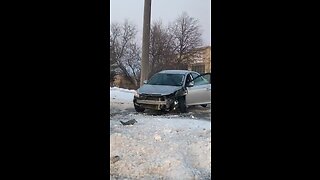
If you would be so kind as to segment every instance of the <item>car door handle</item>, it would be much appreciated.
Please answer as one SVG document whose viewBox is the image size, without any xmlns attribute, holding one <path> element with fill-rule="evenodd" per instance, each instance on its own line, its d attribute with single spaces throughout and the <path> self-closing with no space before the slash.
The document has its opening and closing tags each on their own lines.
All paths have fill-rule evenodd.
<svg viewBox="0 0 320 180">
<path fill-rule="evenodd" d="M 212 89 L 210 88 L 206 88 L 207 91 L 208 89 L 208 91 Z"/>
</svg>

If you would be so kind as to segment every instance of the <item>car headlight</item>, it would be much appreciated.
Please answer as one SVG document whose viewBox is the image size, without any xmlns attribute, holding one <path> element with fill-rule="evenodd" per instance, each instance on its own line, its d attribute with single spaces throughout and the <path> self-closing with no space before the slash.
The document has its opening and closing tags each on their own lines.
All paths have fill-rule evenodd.
<svg viewBox="0 0 320 180">
<path fill-rule="evenodd" d="M 135 90 L 134 96 L 138 98 L 139 98 L 139 93 L 136 91 Z"/>
</svg>

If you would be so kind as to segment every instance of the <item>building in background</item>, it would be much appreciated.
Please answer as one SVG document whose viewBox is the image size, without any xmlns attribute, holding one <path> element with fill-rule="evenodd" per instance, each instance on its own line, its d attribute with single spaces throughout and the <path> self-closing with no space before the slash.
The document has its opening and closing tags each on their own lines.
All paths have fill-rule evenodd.
<svg viewBox="0 0 320 180">
<path fill-rule="evenodd" d="M 189 65 L 188 70 L 197 71 L 195 72 L 202 73 L 206 73 L 211 72 L 211 46 L 205 46 L 207 47 L 202 47 L 198 49 L 198 52 L 197 57 L 195 57 L 193 62 Z"/>
</svg>

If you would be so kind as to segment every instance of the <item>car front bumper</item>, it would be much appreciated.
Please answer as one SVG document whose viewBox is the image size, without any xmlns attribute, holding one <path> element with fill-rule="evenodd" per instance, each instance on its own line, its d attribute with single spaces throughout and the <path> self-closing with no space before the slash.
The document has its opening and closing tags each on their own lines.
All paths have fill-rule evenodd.
<svg viewBox="0 0 320 180">
<path fill-rule="evenodd" d="M 171 98 L 161 97 L 149 99 L 146 97 L 140 98 L 134 97 L 134 98 L 133 102 L 135 106 L 143 107 L 143 108 L 147 109 L 160 110 L 164 110 L 169 111 L 175 108 L 176 103 L 177 104 L 176 100 Z"/>
</svg>

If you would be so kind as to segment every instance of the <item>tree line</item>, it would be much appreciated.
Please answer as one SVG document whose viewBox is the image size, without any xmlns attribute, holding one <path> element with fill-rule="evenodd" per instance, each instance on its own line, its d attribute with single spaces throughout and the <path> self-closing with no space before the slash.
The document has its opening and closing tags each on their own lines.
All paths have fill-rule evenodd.
<svg viewBox="0 0 320 180">
<path fill-rule="evenodd" d="M 173 21 L 167 25 L 164 25 L 160 20 L 156 21 L 151 24 L 150 35 L 149 60 L 149 77 L 162 70 L 169 69 L 187 69 L 188 66 L 196 56 L 198 56 L 196 49 L 202 46 L 201 32 L 199 20 L 189 16 L 188 14 L 184 12 Z M 114 77 L 119 74 L 124 76 L 129 81 L 137 87 L 139 86 L 141 67 L 141 58 L 142 48 L 137 41 L 136 38 L 138 32 L 136 25 L 135 25 L 127 20 L 121 24 L 113 21 L 110 27 L 110 84 L 114 81 Z"/>
</svg>

